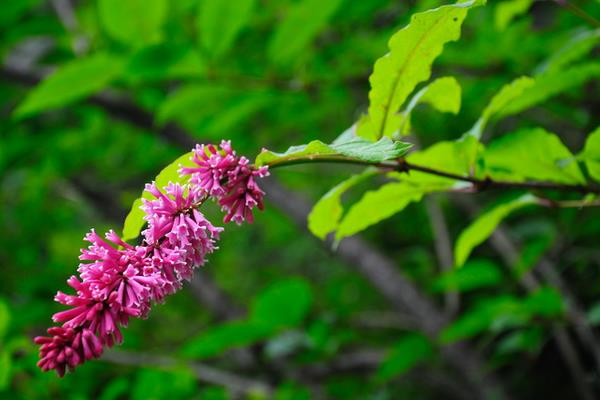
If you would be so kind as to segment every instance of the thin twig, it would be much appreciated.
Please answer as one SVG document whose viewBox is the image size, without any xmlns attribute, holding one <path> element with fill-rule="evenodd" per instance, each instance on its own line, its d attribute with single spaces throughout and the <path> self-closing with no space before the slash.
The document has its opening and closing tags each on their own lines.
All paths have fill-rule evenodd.
<svg viewBox="0 0 600 400">
<path fill-rule="evenodd" d="M 386 170 L 405 172 L 416 171 L 432 175 L 451 179 L 466 182 L 473 184 L 474 188 L 479 191 L 490 189 L 511 189 L 542 190 L 551 190 L 580 193 L 583 194 L 600 194 L 600 187 L 588 185 L 575 185 L 533 181 L 527 182 L 520 182 L 496 180 L 488 176 L 484 178 L 480 178 L 462 175 L 425 166 L 418 165 L 408 162 L 405 158 L 401 158 L 393 162 L 373 162 L 356 159 L 344 156 L 319 155 L 315 156 L 299 156 L 299 157 L 275 161 L 269 164 L 270 169 L 280 168 L 285 166 L 314 163 L 339 163 L 365 165 L 374 166 Z"/>
<path fill-rule="evenodd" d="M 588 23 L 596 27 L 596 28 L 600 28 L 600 21 L 598 20 L 576 5 L 567 0 L 554 0 L 554 2 L 567 10 L 578 17 L 584 20 Z"/>
</svg>

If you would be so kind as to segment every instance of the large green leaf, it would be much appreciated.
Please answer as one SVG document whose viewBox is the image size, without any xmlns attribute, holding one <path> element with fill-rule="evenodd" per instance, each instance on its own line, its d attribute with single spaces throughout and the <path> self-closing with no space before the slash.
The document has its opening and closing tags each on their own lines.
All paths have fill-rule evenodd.
<svg viewBox="0 0 600 400">
<path fill-rule="evenodd" d="M 145 44 L 156 41 L 161 37 L 161 28 L 167 14 L 168 8 L 168 0 L 99 0 L 98 5 L 98 14 L 102 25 L 106 32 L 114 39 L 123 43 L 136 46 L 141 44 Z"/>
<path fill-rule="evenodd" d="M 425 87 L 412 97 L 406 108 L 402 112 L 402 121 L 397 131 L 402 135 L 410 134 L 410 121 L 411 113 L 418 104 L 428 104 L 438 111 L 457 114 L 460 108 L 461 102 L 461 88 L 455 77 L 443 77 L 435 80 Z"/>
<path fill-rule="evenodd" d="M 504 177 L 508 174 L 514 181 L 528 178 L 564 183 L 577 184 L 585 183 L 585 178 L 572 154 L 556 135 L 550 133 L 540 128 L 522 130 L 504 135 L 492 142 L 485 151 L 484 156 L 486 166 L 489 173 L 492 177 Z"/>
<path fill-rule="evenodd" d="M 468 261 L 461 269 L 455 269 L 446 272 L 433 282 L 433 290 L 437 292 L 454 291 L 468 291 L 484 287 L 494 286 L 500 283 L 502 279 L 502 274 L 497 265 L 490 261 L 482 259 Z"/>
<path fill-rule="evenodd" d="M 540 104 L 553 97 L 568 90 L 578 87 L 590 80 L 600 77 L 600 63 L 589 62 L 558 70 L 552 73 L 543 74 L 536 77 L 534 83 L 519 95 L 506 104 L 498 113 L 498 118 L 502 118 L 507 116 L 516 114 L 534 106 Z"/>
<path fill-rule="evenodd" d="M 522 95 L 525 91 L 530 89 L 535 83 L 534 79 L 527 77 L 521 77 L 506 85 L 501 88 L 501 89 L 492 99 L 489 104 L 488 104 L 475 124 L 467 134 L 476 138 L 480 139 L 489 120 L 504 110 L 509 105 Z"/>
<path fill-rule="evenodd" d="M 222 353 L 227 350 L 237 347 L 250 345 L 269 337 L 273 332 L 270 326 L 242 320 L 231 322 L 213 327 L 205 331 L 197 337 L 192 339 L 182 348 L 181 352 L 182 356 L 193 358 L 202 358 L 211 357 Z"/>
<path fill-rule="evenodd" d="M 289 163 L 309 159 L 316 159 L 320 158 L 333 159 L 342 157 L 354 159 L 367 162 L 379 162 L 396 159 L 403 156 L 409 150 L 412 145 L 408 143 L 398 141 L 394 141 L 388 138 L 383 138 L 374 143 L 361 138 L 351 138 L 347 141 L 335 142 L 331 144 L 326 144 L 318 140 L 312 141 L 305 145 L 293 146 L 283 153 L 276 153 L 268 150 L 264 150 L 256 157 L 255 164 L 259 166 L 264 165 L 275 165 L 281 163 Z"/>
<path fill-rule="evenodd" d="M 371 85 L 368 114 L 360 120 L 358 128 L 358 135 L 370 140 L 376 140 L 384 136 L 394 134 L 398 129 L 401 120 L 397 113 L 410 94 L 419 83 L 428 80 L 431 74 L 431 66 L 433 62 L 441 53 L 445 43 L 459 39 L 462 22 L 467 14 L 468 9 L 482 2 L 469 1 L 457 4 L 444 6 L 431 10 L 413 15 L 410 24 L 392 36 L 389 42 L 389 53 L 377 60 L 369 80 Z"/>
<path fill-rule="evenodd" d="M 432 345 L 426 337 L 417 334 L 413 334 L 405 337 L 395 343 L 392 349 L 380 365 L 377 371 L 377 377 L 382 380 L 388 380 L 403 374 L 407 372 L 418 364 L 431 358 L 434 354 Z"/>
<path fill-rule="evenodd" d="M 430 183 L 426 184 L 421 184 L 410 182 L 392 182 L 384 185 L 373 191 L 369 191 L 357 202 L 350 207 L 349 211 L 345 214 L 340 223 L 336 235 L 336 241 L 339 241 L 345 237 L 355 234 L 401 211 L 412 202 L 419 201 L 425 193 L 446 189 L 447 185 L 434 184 Z"/>
<path fill-rule="evenodd" d="M 14 112 L 14 116 L 21 117 L 63 106 L 97 92 L 105 87 L 122 73 L 124 62 L 120 59 L 104 53 L 99 53 L 89 57 L 71 61 L 55 71 L 29 92 L 27 96 Z"/>
<path fill-rule="evenodd" d="M 535 197 L 530 195 L 524 195 L 514 200 L 499 205 L 481 215 L 468 227 L 460 234 L 455 247 L 455 266 L 462 267 L 473 249 L 488 238 L 493 232 L 502 220 L 508 216 L 511 212 L 528 205 L 537 203 Z"/>
<path fill-rule="evenodd" d="M 587 138 L 583 152 L 578 156 L 585 161 L 586 167 L 589 174 L 594 180 L 600 181 L 600 127 L 599 127 L 591 133 Z"/>
<path fill-rule="evenodd" d="M 375 169 L 368 169 L 360 174 L 354 175 L 335 186 L 326 193 L 313 207 L 308 217 L 308 229 L 316 236 L 323 239 L 331 232 L 336 230 L 343 212 L 343 208 L 341 202 L 341 196 L 350 188 L 368 177 L 373 175 L 378 171 Z"/>
<path fill-rule="evenodd" d="M 539 74 L 558 73 L 570 64 L 582 58 L 600 43 L 600 29 L 595 29 L 597 30 L 584 31 L 577 34 L 563 47 L 557 51 L 553 52 L 551 57 L 535 71 Z"/>
<path fill-rule="evenodd" d="M 214 57 L 219 57 L 230 49 L 240 32 L 247 24 L 252 14 L 256 0 L 238 0 L 234 1 L 212 0 L 201 0 L 197 23 L 201 42 L 205 49 Z"/>
<path fill-rule="evenodd" d="M 287 279 L 289 280 L 278 281 L 272 284 L 255 298 L 252 304 L 249 318 L 254 324 L 258 324 L 269 327 L 273 330 L 285 327 L 295 326 L 301 323 L 307 314 L 312 303 L 313 297 L 312 291 L 309 284 L 304 280 L 299 278 Z"/>
<path fill-rule="evenodd" d="M 123 240 L 131 240 L 137 238 L 142 228 L 145 224 L 144 213 L 140 208 L 143 204 L 142 199 L 152 199 L 152 195 L 144 191 L 139 199 L 135 200 L 124 222 L 122 234 Z M 181 156 L 161 170 L 154 180 L 158 188 L 162 188 L 168 185 L 169 182 L 178 183 L 182 183 L 187 182 L 187 177 L 183 178 L 179 176 L 178 170 L 181 165 L 186 166 L 193 166 L 191 159 L 192 151 Z"/>
<path fill-rule="evenodd" d="M 290 7 L 285 17 L 276 29 L 271 38 L 268 44 L 268 55 L 270 60 L 278 64 L 291 64 L 299 56 L 302 51 L 316 36 L 324 27 L 336 11 L 341 4 L 343 0 L 330 0 L 326 1 L 316 0 L 301 0 Z"/>
</svg>

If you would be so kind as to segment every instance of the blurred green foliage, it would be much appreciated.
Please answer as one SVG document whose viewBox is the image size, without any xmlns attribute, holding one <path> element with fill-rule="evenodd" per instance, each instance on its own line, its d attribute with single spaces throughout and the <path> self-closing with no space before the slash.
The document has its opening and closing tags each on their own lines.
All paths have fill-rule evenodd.
<svg viewBox="0 0 600 400">
<path fill-rule="evenodd" d="M 392 258 L 398 270 L 441 310 L 448 322 L 436 341 L 424 336 L 408 310 L 401 314 L 352 265 L 295 224 L 292 217 L 269 202 L 252 226 L 228 226 L 205 271 L 242 312 L 228 319 L 198 299 L 197 286 L 190 286 L 154 309 L 147 321 L 134 320 L 125 332 L 125 343 L 104 360 L 89 362 L 63 379 L 39 371 L 32 337 L 42 333 L 59 307 L 52 299 L 56 291 L 66 289 L 65 279 L 75 272 L 83 235 L 93 226 L 99 231 L 119 228 L 145 183 L 187 150 L 173 136 L 184 134 L 189 142 L 231 140 L 240 153 L 252 157 L 264 147 L 279 152 L 297 143 L 331 142 L 369 110 L 369 78 L 376 60 L 388 52 L 387 41 L 419 12 L 449 3 L 437 0 L 401 1 L 377 0 L 230 0 L 126 1 L 11 0 L 0 11 L 2 67 L 0 77 L 0 265 L 0 398 L 144 399 L 313 398 L 375 399 L 464 398 L 460 374 L 445 362 L 443 345 L 466 338 L 514 398 L 569 398 L 582 390 L 555 332 L 562 327 L 573 339 L 585 376 L 583 380 L 597 395 L 600 383 L 591 345 L 576 334 L 582 323 L 598 335 L 600 270 L 598 210 L 523 208 L 504 223 L 504 241 L 485 241 L 504 216 L 522 206 L 520 192 L 440 195 L 432 198 L 440 209 L 462 269 L 448 270 L 453 258 L 439 256 L 439 232 L 424 194 L 449 188 L 453 181 L 412 172 L 409 177 L 389 174 L 390 183 L 370 173 L 345 180 L 362 169 L 343 165 L 305 165 L 275 171 L 286 186 L 315 202 L 324 195 L 309 227 L 321 238 L 334 231 L 338 240 L 361 231 L 376 250 Z M 432 83 L 427 87 L 428 63 L 416 64 L 405 89 L 392 103 L 403 103 L 416 88 L 410 108 L 389 118 L 423 150 L 409 155 L 409 161 L 458 173 L 476 164 L 476 174 L 581 183 L 583 171 L 598 179 L 599 74 L 599 31 L 553 2 L 505 0 L 469 10 L 457 42 L 458 31 L 439 33 L 446 46 L 432 67 Z M 598 1 L 572 1 L 590 15 L 600 17 Z M 541 284 L 537 288 L 526 287 L 530 274 Z M 216 222 L 221 217 L 216 208 L 206 212 Z M 475 139 L 492 141 L 486 150 Z M 392 42 L 392 52 L 405 42 Z M 140 226 L 125 235 L 134 238 Z M 486 165 L 475 163 L 481 153 Z M 574 303 L 580 312 L 571 318 Z M 449 299 L 459 293 L 454 307 Z"/>
</svg>

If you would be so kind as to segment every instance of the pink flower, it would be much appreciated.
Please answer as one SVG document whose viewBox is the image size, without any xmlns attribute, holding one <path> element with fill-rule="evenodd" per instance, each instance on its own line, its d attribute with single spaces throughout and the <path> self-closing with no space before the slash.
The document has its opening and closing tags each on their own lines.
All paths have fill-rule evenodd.
<svg viewBox="0 0 600 400">
<path fill-rule="evenodd" d="M 253 222 L 252 210 L 256 207 L 262 210 L 264 193 L 256 183 L 256 179 L 268 176 L 268 168 L 264 166 L 257 169 L 249 164 L 249 160 L 245 157 L 237 157 L 229 141 L 222 141 L 218 151 L 214 145 L 198 146 L 193 150 L 194 154 L 191 159 L 199 167 L 183 167 L 179 170 L 181 175 L 191 175 L 190 184 L 198 186 L 204 191 L 217 199 L 223 210 L 227 213 L 224 219 L 225 223 L 233 221 L 240 225 L 243 221 Z"/>
<path fill-rule="evenodd" d="M 86 250 L 82 250 L 81 260 L 93 262 L 80 264 L 78 270 L 83 281 L 80 285 L 85 286 L 90 296 L 95 299 L 106 300 L 112 292 L 116 291 L 118 295 L 116 301 L 121 306 L 137 310 L 141 316 L 145 316 L 149 310 L 151 301 L 155 300 L 155 296 L 161 297 L 162 289 L 165 283 L 160 272 L 149 268 L 150 260 L 147 256 L 149 251 L 148 246 L 140 246 L 134 247 L 126 243 L 113 230 L 107 233 L 106 238 L 123 248 L 118 250 L 102 239 L 93 230 L 84 238 L 93 244 Z"/>
<path fill-rule="evenodd" d="M 260 210 L 264 210 L 263 198 L 265 193 L 261 189 L 256 182 L 256 177 L 261 178 L 269 175 L 267 167 L 262 167 L 255 169 L 248 165 L 249 161 L 245 157 L 241 157 L 237 168 L 229 173 L 228 194 L 219 199 L 219 203 L 222 207 L 222 210 L 228 212 L 224 218 L 225 223 L 232 221 L 236 222 L 238 225 L 245 221 L 252 223 L 253 219 L 252 209 L 257 206 Z"/>
<path fill-rule="evenodd" d="M 199 167 L 183 167 L 179 170 L 181 175 L 192 175 L 190 183 L 197 186 L 207 193 L 212 196 L 222 196 L 228 191 L 223 185 L 228 176 L 228 172 L 236 168 L 238 164 L 238 160 L 233 150 L 232 150 L 230 141 L 222 141 L 218 149 L 213 145 L 197 145 L 193 151 L 194 153 L 191 159 Z"/>
<path fill-rule="evenodd" d="M 213 226 L 196 207 L 206 200 L 206 195 L 199 187 L 190 185 L 170 184 L 162 191 L 157 188 L 155 182 L 146 186 L 146 191 L 152 195 L 154 199 L 144 199 L 142 208 L 146 214 L 144 218 L 148 221 L 148 228 L 142 232 L 146 242 L 150 245 L 151 249 L 149 254 L 150 264 L 155 270 L 160 270 L 165 283 L 164 294 L 171 294 L 180 288 L 185 280 L 191 279 L 194 268 L 201 266 L 205 263 L 206 255 L 213 252 L 216 248 L 215 244 L 223 228 Z"/>
<path fill-rule="evenodd" d="M 60 327 L 51 327 L 46 332 L 51 336 L 39 336 L 33 339 L 36 344 L 41 345 L 40 350 L 40 359 L 37 364 L 43 371 L 56 370 L 59 376 L 64 376 L 66 369 L 73 370 L 77 365 L 81 364 L 86 360 L 100 357 L 103 351 L 103 347 L 99 338 L 89 329 L 76 329 Z"/>
<path fill-rule="evenodd" d="M 182 287 L 184 281 L 191 279 L 194 269 L 205 264 L 207 255 L 217 249 L 216 243 L 223 228 L 213 226 L 197 208 L 210 197 L 215 198 L 226 213 L 225 222 L 234 221 L 239 224 L 244 221 L 252 222 L 252 208 L 262 209 L 264 193 L 256 183 L 256 179 L 269 175 L 266 167 L 253 168 L 245 157 L 237 157 L 229 142 L 223 141 L 218 149 L 212 145 L 196 147 L 192 159 L 199 167 L 181 169 L 182 174 L 191 176 L 189 185 L 170 183 L 162 190 L 154 183 L 146 185 L 146 190 L 153 198 L 143 200 L 142 208 L 148 227 L 142 232 L 143 240 L 141 245 L 133 246 L 125 242 L 114 231 L 109 231 L 103 239 L 93 230 L 83 238 L 91 244 L 80 252 L 79 277 L 73 276 L 66 281 L 76 294 L 57 293 L 54 300 L 70 308 L 53 315 L 52 320 L 62 326 L 47 329 L 50 336 L 35 337 L 34 342 L 41 345 L 39 366 L 44 372 L 54 368 L 60 377 L 88 359 L 100 357 L 104 346 L 110 346 L 123 340 L 120 328 L 127 326 L 130 317 L 146 317 L 153 303 L 159 302 Z"/>
</svg>

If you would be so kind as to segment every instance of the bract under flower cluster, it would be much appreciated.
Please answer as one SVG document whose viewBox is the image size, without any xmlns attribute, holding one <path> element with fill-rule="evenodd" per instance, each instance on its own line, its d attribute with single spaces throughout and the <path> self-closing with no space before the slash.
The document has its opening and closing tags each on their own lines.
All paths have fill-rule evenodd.
<svg viewBox="0 0 600 400">
<path fill-rule="evenodd" d="M 54 300 L 70 308 L 53 315 L 52 320 L 63 325 L 48 328 L 48 336 L 35 337 L 34 341 L 41 346 L 38 366 L 45 371 L 53 369 L 61 376 L 87 360 L 100 357 L 104 348 L 122 342 L 123 338 L 120 328 L 127 326 L 130 317 L 145 318 L 152 305 L 181 288 L 185 280 L 191 279 L 194 269 L 205 264 L 207 255 L 217 249 L 216 243 L 223 228 L 213 226 L 197 208 L 210 197 L 216 199 L 226 213 L 225 222 L 234 221 L 239 224 L 244 221 L 252 222 L 252 208 L 262 209 L 264 192 L 256 185 L 256 178 L 268 175 L 267 167 L 253 168 L 245 157 L 237 157 L 229 142 L 223 141 L 219 147 L 200 145 L 196 146 L 192 160 L 198 167 L 180 169 L 181 176 L 190 176 L 188 184 L 169 183 L 165 188 L 158 188 L 155 183 L 146 185 L 145 191 L 152 195 L 153 199 L 144 199 L 142 207 L 147 224 L 141 245 L 133 246 L 125 242 L 112 230 L 102 238 L 93 230 L 83 238 L 91 245 L 81 250 L 78 276 L 71 276 L 67 282 L 76 294 L 57 293 Z"/>
</svg>

